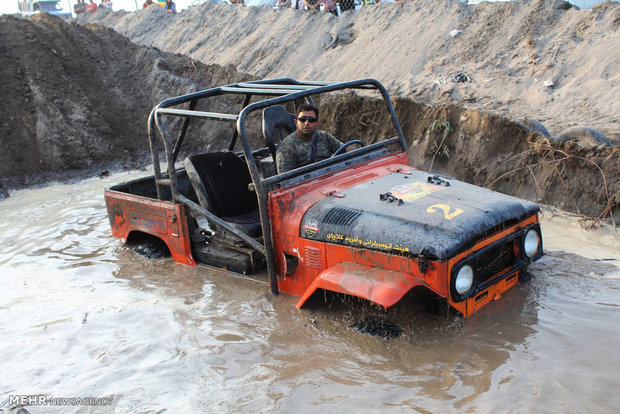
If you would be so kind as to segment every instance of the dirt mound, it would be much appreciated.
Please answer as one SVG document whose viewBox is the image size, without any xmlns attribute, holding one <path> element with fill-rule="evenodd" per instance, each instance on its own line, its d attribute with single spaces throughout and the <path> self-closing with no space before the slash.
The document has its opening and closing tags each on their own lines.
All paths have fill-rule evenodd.
<svg viewBox="0 0 620 414">
<path fill-rule="evenodd" d="M 104 164 L 121 161 L 125 166 L 136 166 L 147 153 L 146 122 L 151 108 L 165 98 L 212 85 L 248 79 L 231 68 L 204 65 L 184 57 L 133 44 L 126 38 L 103 26 L 78 26 L 69 24 L 53 16 L 41 14 L 26 20 L 8 16 L 0 17 L 0 76 L 3 80 L 3 92 L 0 98 L 0 109 L 4 115 L 0 124 L 1 147 L 0 156 L 0 180 L 8 187 L 44 182 L 70 170 L 100 167 Z"/>
<path fill-rule="evenodd" d="M 620 48 L 620 3 L 602 3 L 590 10 L 579 10 L 562 1 L 537 0 L 502 3 L 482 3 L 476 6 L 467 6 L 456 0 L 411 0 L 400 3 L 385 3 L 346 13 L 337 18 L 328 13 L 307 13 L 302 10 L 243 7 L 222 3 L 206 3 L 188 9 L 177 15 L 171 15 L 158 8 L 149 8 L 135 12 L 98 13 L 80 16 L 78 22 L 96 22 L 112 28 L 137 43 L 185 54 L 205 63 L 232 64 L 239 70 L 261 78 L 288 76 L 300 79 L 321 79 L 341 81 L 367 77 L 379 79 L 392 93 L 433 104 L 457 104 L 471 109 L 486 110 L 516 119 L 532 117 L 542 122 L 554 136 L 569 127 L 580 125 L 594 127 L 609 137 L 617 137 L 620 131 L 620 83 L 620 55 L 609 52 Z"/>
</svg>

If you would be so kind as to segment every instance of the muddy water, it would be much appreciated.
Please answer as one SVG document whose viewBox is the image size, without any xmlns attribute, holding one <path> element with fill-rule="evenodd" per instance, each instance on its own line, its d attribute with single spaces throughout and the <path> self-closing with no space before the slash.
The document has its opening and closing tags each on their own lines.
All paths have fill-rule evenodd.
<svg viewBox="0 0 620 414">
<path fill-rule="evenodd" d="M 388 312 L 388 318 L 403 328 L 403 335 L 391 341 L 357 333 L 347 327 L 364 316 L 380 314 L 377 310 L 364 304 L 330 298 L 330 306 L 321 304 L 322 298 L 301 311 L 294 308 L 295 298 L 289 295 L 272 296 L 264 283 L 213 271 L 176 265 L 169 259 L 150 260 L 139 256 L 111 237 L 102 195 L 103 188 L 131 176 L 126 174 L 72 184 L 16 192 L 0 204 L 0 412 L 7 409 L 11 395 L 43 395 L 55 397 L 114 397 L 110 407 L 28 406 L 29 413 L 62 412 L 126 413 L 267 412 L 296 413 L 335 412 L 616 412 L 620 401 L 620 353 L 620 243 L 610 230 L 581 231 L 576 220 L 547 213 L 543 223 L 547 256 L 531 268 L 532 280 L 509 291 L 503 298 L 467 320 L 438 310 L 430 298 L 413 294 Z"/>
</svg>

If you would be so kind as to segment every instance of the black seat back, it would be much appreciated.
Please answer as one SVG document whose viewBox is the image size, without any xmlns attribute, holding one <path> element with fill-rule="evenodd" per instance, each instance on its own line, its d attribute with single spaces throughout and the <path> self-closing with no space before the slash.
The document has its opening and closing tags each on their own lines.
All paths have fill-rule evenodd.
<svg viewBox="0 0 620 414">
<path fill-rule="evenodd" d="M 288 112 L 284 106 L 280 105 L 275 105 L 263 109 L 262 130 L 263 134 L 274 161 L 274 166 L 276 163 L 276 142 L 279 143 L 282 139 L 296 130 L 295 119 L 295 115 Z"/>
<path fill-rule="evenodd" d="M 239 216 L 254 210 L 258 207 L 256 194 L 248 188 L 251 178 L 246 163 L 233 152 L 215 152 L 211 153 L 194 154 L 185 158 L 184 162 L 188 176 L 197 195 L 200 205 L 220 217 L 228 217 Z"/>
</svg>

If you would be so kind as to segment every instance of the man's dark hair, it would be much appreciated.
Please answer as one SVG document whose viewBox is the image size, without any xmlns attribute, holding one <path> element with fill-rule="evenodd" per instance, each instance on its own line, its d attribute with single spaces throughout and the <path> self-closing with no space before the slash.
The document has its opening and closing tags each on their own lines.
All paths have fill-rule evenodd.
<svg viewBox="0 0 620 414">
<path fill-rule="evenodd" d="M 314 111 L 317 118 L 319 117 L 319 108 L 314 105 L 307 103 L 299 106 L 296 113 L 297 115 L 301 112 L 306 111 Z"/>
</svg>

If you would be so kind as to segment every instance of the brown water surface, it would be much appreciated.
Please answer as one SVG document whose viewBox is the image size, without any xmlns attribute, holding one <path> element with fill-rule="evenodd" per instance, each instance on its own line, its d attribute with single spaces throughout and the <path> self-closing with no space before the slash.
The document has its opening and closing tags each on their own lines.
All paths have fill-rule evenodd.
<svg viewBox="0 0 620 414">
<path fill-rule="evenodd" d="M 138 255 L 111 236 L 103 198 L 103 187 L 134 177 L 135 173 L 16 192 L 0 204 L 0 397 L 0 412 L 8 410 L 10 396 L 35 394 L 56 397 L 114 397 L 111 407 L 26 407 L 32 413 L 80 412 L 109 413 L 223 413 L 462 412 L 572 413 L 615 412 L 620 404 L 620 353 L 620 242 L 609 228 L 586 233 L 573 218 L 545 216 L 543 227 L 547 256 L 531 267 L 532 281 L 518 286 L 468 320 L 436 310 L 433 300 L 413 294 L 386 313 L 388 318 L 403 328 L 403 336 L 390 341 L 358 333 L 347 327 L 366 316 L 381 315 L 381 311 L 363 303 L 333 299 L 327 306 L 319 297 L 301 311 L 294 307 L 297 298 L 286 294 L 273 297 L 265 283 L 216 271 L 174 264 L 170 259 L 149 260 Z"/>
</svg>

